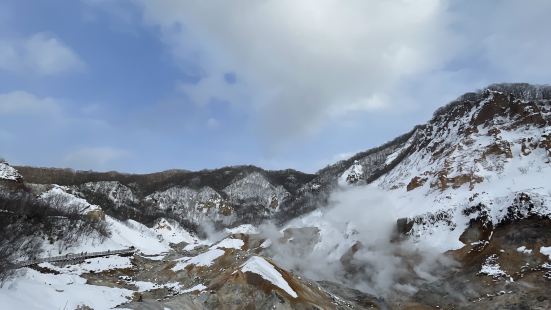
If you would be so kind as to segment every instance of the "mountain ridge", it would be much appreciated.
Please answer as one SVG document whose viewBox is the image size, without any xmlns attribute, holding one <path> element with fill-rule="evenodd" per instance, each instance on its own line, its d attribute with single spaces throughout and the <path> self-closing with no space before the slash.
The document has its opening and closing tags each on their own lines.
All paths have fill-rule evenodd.
<svg viewBox="0 0 551 310">
<path fill-rule="evenodd" d="M 294 169 L 276 170 L 267 170 L 251 165 L 244 165 L 192 171 L 174 169 L 161 172 L 142 174 L 133 174 L 113 172 L 74 171 L 70 169 L 50 168 L 39 168 L 24 166 L 15 166 L 27 183 L 48 184 L 55 184 L 78 187 L 86 183 L 95 182 L 116 181 L 125 186 L 140 203 L 149 195 L 178 187 L 184 187 L 196 190 L 206 187 L 214 189 L 222 199 L 230 199 L 224 191 L 228 186 L 238 183 L 252 173 L 257 173 L 273 187 L 281 186 L 289 194 L 277 198 L 277 207 L 270 208 L 272 197 L 262 197 L 252 198 L 245 204 L 250 212 L 243 208 L 243 202 L 235 201 L 225 205 L 233 205 L 232 211 L 246 217 L 246 221 L 252 220 L 258 223 L 267 219 L 273 219 L 279 223 L 285 223 L 291 219 L 316 209 L 321 205 L 327 204 L 328 195 L 339 186 L 349 183 L 370 184 L 392 170 L 411 154 L 414 149 L 423 148 L 419 144 L 428 145 L 431 139 L 423 138 L 431 135 L 431 124 L 441 123 L 438 128 L 444 135 L 448 124 L 473 109 L 491 93 L 504 93 L 501 106 L 483 105 L 478 123 L 472 123 L 472 129 L 485 122 L 484 118 L 491 120 L 500 116 L 501 110 L 510 106 L 517 110 L 508 112 L 511 116 L 524 112 L 524 105 L 538 106 L 530 103 L 515 103 L 515 100 L 527 101 L 536 100 L 543 101 L 551 99 L 551 86 L 520 83 L 503 83 L 491 85 L 475 92 L 466 93 L 435 111 L 432 118 L 425 124 L 417 125 L 410 131 L 384 144 L 356 154 L 347 159 L 329 165 L 312 174 L 303 173 Z M 407 182 L 411 190 L 423 182 L 424 177 L 419 176 Z M 533 126 L 544 126 L 549 121 L 540 117 Z M 224 225 L 236 225 L 246 222 L 238 220 L 226 221 Z M 503 152 L 498 144 L 494 144 L 489 152 Z M 192 206 L 178 206 L 188 210 L 196 208 Z M 90 193 L 90 186 L 85 191 Z M 465 180 L 470 177 L 462 176 Z M 471 134 L 467 132 L 458 134 Z"/>
<path fill-rule="evenodd" d="M 118 267 L 91 269 L 78 263 L 74 268 L 92 284 L 124 288 L 116 305 L 139 309 L 145 304 L 194 309 L 244 306 L 283 309 L 335 308 L 340 309 L 364 308 L 399 309 L 452 308 L 467 309 L 551 307 L 549 281 L 551 275 L 551 189 L 547 180 L 551 172 L 551 87 L 521 84 L 496 84 L 462 96 L 437 110 L 428 122 L 389 142 L 323 168 L 315 174 L 305 174 L 292 170 L 268 171 L 250 165 L 192 172 L 171 171 L 138 176 L 113 173 L 76 172 L 25 167 L 18 169 L 2 164 L 10 179 L 0 180 L 0 196 L 22 193 L 38 199 L 41 206 L 51 209 L 45 218 L 56 219 L 38 239 L 49 252 L 63 253 L 96 247 L 136 247 L 137 253 Z M 31 268 L 30 277 L 45 277 L 44 273 L 66 276 L 69 271 L 59 266 L 41 264 Z M 76 241 L 63 235 L 66 225 L 87 229 L 85 236 L 77 235 Z M 17 215 L 18 206 L 7 204 L 6 215 Z M 61 185 L 49 183 L 60 172 Z"/>
</svg>

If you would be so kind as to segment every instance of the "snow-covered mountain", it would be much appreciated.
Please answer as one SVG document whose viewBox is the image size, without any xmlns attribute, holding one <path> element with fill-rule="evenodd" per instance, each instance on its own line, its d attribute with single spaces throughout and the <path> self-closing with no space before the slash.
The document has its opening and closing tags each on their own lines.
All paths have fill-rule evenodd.
<svg viewBox="0 0 551 310">
<path fill-rule="evenodd" d="M 44 201 L 73 210 L 105 223 L 111 234 L 102 238 L 90 234 L 72 246 L 59 247 L 62 237 L 51 237 L 44 249 L 64 253 L 135 247 L 138 251 L 131 260 L 118 267 L 78 273 L 92 284 L 113 286 L 127 291 L 112 291 L 118 296 L 108 307 L 124 303 L 126 308 L 140 308 L 142 299 L 153 308 L 167 307 L 193 309 L 226 307 L 230 309 L 248 307 L 286 309 L 419 308 L 427 307 L 462 308 L 523 308 L 549 308 L 551 291 L 547 281 L 551 278 L 551 188 L 548 178 L 551 173 L 551 87 L 522 84 L 496 84 L 479 91 L 466 94 L 435 112 L 432 119 L 390 142 L 324 168 L 312 175 L 291 170 L 268 171 L 252 166 L 231 167 L 195 172 L 175 170 L 145 175 L 101 173 L 30 167 L 13 167 L 0 162 L 0 196 L 12 197 L 14 192 L 26 191 Z M 58 266 L 40 264 L 21 282 L 31 286 L 42 281 L 62 281 L 36 272 L 67 273 Z M 0 300 L 9 295 L 8 291 L 0 290 Z"/>
<path fill-rule="evenodd" d="M 245 223 L 258 224 L 264 220 L 284 215 L 283 206 L 291 204 L 302 186 L 315 176 L 292 170 L 268 171 L 252 166 L 239 166 L 195 172 L 175 170 L 145 175 L 132 175 L 113 172 L 107 173 L 28 167 L 17 167 L 28 184 L 42 185 L 47 184 L 56 184 L 70 187 L 92 203 L 101 205 L 107 214 L 130 217 L 139 220 L 143 220 L 145 210 L 149 208 L 161 213 L 167 212 L 194 225 L 200 224 L 207 220 L 218 226 L 229 227 Z"/>
<path fill-rule="evenodd" d="M 456 101 L 437 111 L 429 123 L 416 129 L 405 148 L 397 151 L 396 156 L 404 156 L 403 160 L 387 173 L 375 181 L 374 185 L 387 191 L 402 205 L 415 205 L 415 208 L 404 209 L 405 215 L 412 217 L 425 213 L 416 219 L 411 233 L 419 235 L 430 231 L 435 224 L 433 219 L 428 222 L 423 219 L 434 218 L 438 213 L 440 225 L 450 222 L 449 228 L 454 230 L 458 237 L 471 219 L 484 217 L 488 224 L 495 225 L 507 220 L 534 215 L 551 216 L 551 194 L 547 176 L 551 174 L 551 88 L 516 85 L 494 85 L 477 93 L 464 95 Z M 533 201 L 530 206 L 519 205 L 519 199 Z"/>
<path fill-rule="evenodd" d="M 15 181 L 21 180 L 22 176 L 18 173 L 18 171 L 5 162 L 0 162 L 0 180 Z"/>
<path fill-rule="evenodd" d="M 117 181 L 100 181 L 96 182 L 90 182 L 82 184 L 79 188 L 82 191 L 92 193 L 96 193 L 102 196 L 112 203 L 113 207 L 117 209 L 132 205 L 138 203 L 139 200 L 130 188 Z"/>
</svg>

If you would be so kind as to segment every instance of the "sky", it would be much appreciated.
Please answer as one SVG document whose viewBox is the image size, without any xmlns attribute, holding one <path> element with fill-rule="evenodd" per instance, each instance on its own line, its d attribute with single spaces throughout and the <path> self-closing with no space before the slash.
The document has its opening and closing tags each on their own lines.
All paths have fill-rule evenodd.
<svg viewBox="0 0 551 310">
<path fill-rule="evenodd" d="M 0 156 L 13 164 L 105 171 L 112 170 L 143 173 L 172 169 L 202 170 L 231 165 L 252 164 L 268 169 L 292 168 L 312 173 L 326 165 L 386 142 L 429 120 L 434 110 L 465 93 L 499 82 L 525 82 L 547 85 L 551 80 L 551 34 L 551 1 L 470 0 L 466 1 L 436 0 L 264 0 L 260 1 L 188 0 L 1 0 L 0 5 Z"/>
</svg>

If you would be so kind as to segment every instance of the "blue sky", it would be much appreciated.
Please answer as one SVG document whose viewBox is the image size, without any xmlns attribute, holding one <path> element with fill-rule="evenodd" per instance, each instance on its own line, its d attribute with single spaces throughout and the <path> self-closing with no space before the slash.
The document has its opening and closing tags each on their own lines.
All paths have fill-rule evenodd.
<svg viewBox="0 0 551 310">
<path fill-rule="evenodd" d="M 27 1 L 5 0 L 0 3 L 0 156 L 15 164 L 133 172 L 149 172 L 175 168 L 195 170 L 240 164 L 253 164 L 272 169 L 292 168 L 312 172 L 329 163 L 385 142 L 429 119 L 435 109 L 462 94 L 496 82 L 550 83 L 551 63 L 548 59 L 551 4 L 547 1 L 446 1 L 442 0 L 398 1 L 353 0 L 343 3 L 335 0 L 197 1 L 160 0 L 156 1 L 135 0 Z"/>
</svg>

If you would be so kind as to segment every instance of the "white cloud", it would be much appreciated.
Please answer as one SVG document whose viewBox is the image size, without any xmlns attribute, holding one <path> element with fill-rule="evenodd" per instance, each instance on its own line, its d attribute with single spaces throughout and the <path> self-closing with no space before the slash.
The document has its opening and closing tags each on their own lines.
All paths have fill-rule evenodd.
<svg viewBox="0 0 551 310">
<path fill-rule="evenodd" d="M 122 149 L 111 147 L 82 147 L 71 152 L 65 156 L 64 163 L 77 169 L 106 169 L 119 160 L 126 158 L 129 154 L 128 152 Z"/>
<path fill-rule="evenodd" d="M 126 141 L 127 134 L 120 134 L 121 130 L 116 130 L 105 121 L 85 115 L 76 109 L 70 109 L 76 105 L 65 99 L 38 96 L 32 93 L 24 91 L 12 91 L 12 92 L 0 94 L 0 148 L 11 154 L 3 154 L 22 164 L 30 164 L 42 166 L 64 166 L 79 169 L 96 169 L 100 170 L 115 169 L 118 165 L 125 164 L 124 159 L 130 158 L 130 153 L 124 149 L 102 145 L 115 145 L 121 141 Z M 93 145 L 100 141 L 100 147 L 88 147 L 85 145 Z"/>
<path fill-rule="evenodd" d="M 274 138 L 284 138 L 314 132 L 329 119 L 350 113 L 388 108 L 391 103 L 387 95 L 403 78 L 411 77 L 441 67 L 452 55 L 453 43 L 451 34 L 447 30 L 446 3 L 437 0 L 399 1 L 355 0 L 344 3 L 336 0 L 314 0 L 308 1 L 280 0 L 252 1 L 162 1 L 141 1 L 148 23 L 161 26 L 164 41 L 170 46 L 175 56 L 183 62 L 199 62 L 207 77 L 196 85 L 186 85 L 186 91 L 192 98 L 203 101 L 211 97 L 234 99 L 237 85 L 244 82 L 255 114 L 268 133 L 272 133 Z M 240 82 L 230 86 L 220 84 L 221 76 L 227 72 L 236 72 Z"/>
<path fill-rule="evenodd" d="M 434 108 L 468 91 L 496 82 L 517 82 L 548 83 L 551 77 L 551 62 L 547 61 L 551 42 L 548 37 L 551 20 L 545 16 L 551 9 L 551 1 L 536 0 L 527 5 L 523 2 L 504 0 L 497 3 L 480 1 L 467 4 L 445 0 L 354 0 L 343 2 L 338 0 L 190 1 L 162 0 L 157 1 L 135 0 L 142 6 L 146 22 L 161 29 L 162 38 L 180 64 L 194 67 L 203 77 L 197 84 L 184 84 L 181 88 L 195 102 L 204 103 L 213 98 L 225 99 L 237 104 L 249 104 L 251 115 L 272 139 L 262 139 L 272 143 L 319 131 L 324 125 L 337 123 L 345 116 L 362 112 L 383 114 L 387 112 L 402 113 L 415 112 L 418 121 L 425 121 Z M 239 81 L 231 86 L 224 83 L 222 76 L 228 72 L 235 72 Z"/>
<path fill-rule="evenodd" d="M 19 115 L 42 114 L 46 114 L 50 115 L 59 113 L 61 110 L 59 103 L 56 99 L 46 97 L 44 98 L 40 98 L 33 94 L 23 91 L 13 91 L 8 93 L 0 94 L 0 115 Z"/>
<path fill-rule="evenodd" d="M 51 35 L 46 33 L 37 33 L 27 38 L 21 39 L 0 39 L 0 70 L 4 70 L 21 74 L 32 74 L 42 76 L 48 76 L 81 70 L 86 66 L 80 58 L 73 50 L 58 39 Z"/>
</svg>

